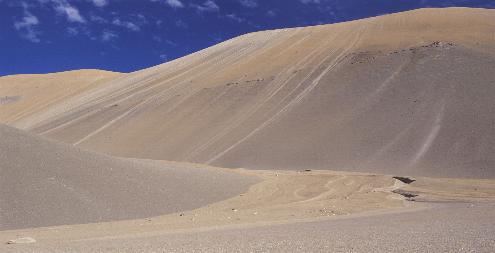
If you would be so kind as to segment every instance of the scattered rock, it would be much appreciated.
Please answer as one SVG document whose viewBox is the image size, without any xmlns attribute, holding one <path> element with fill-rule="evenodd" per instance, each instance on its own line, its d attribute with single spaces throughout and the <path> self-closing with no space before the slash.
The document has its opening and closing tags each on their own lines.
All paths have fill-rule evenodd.
<svg viewBox="0 0 495 253">
<path fill-rule="evenodd" d="M 395 176 L 393 178 L 398 180 L 406 184 L 410 184 L 416 181 L 415 179 L 407 177 Z"/>
<path fill-rule="evenodd" d="M 22 238 L 18 238 L 13 240 L 8 241 L 7 244 L 27 244 L 34 243 L 37 241 L 33 238 L 29 237 L 20 237 Z"/>
<path fill-rule="evenodd" d="M 411 201 L 415 201 L 414 198 L 420 195 L 416 194 L 413 194 L 415 193 L 405 191 L 400 189 L 398 189 L 391 192 L 404 196 L 407 200 Z"/>
<path fill-rule="evenodd" d="M 232 208 L 233 213 L 234 212 L 237 212 L 238 210 L 234 208 Z"/>
<path fill-rule="evenodd" d="M 184 216 L 184 213 L 180 213 L 179 215 L 180 217 Z"/>
</svg>

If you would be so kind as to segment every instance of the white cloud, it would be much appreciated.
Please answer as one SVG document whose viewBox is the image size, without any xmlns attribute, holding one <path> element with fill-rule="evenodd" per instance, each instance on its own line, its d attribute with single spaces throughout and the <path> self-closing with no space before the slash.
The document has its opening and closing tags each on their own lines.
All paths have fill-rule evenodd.
<svg viewBox="0 0 495 253">
<path fill-rule="evenodd" d="M 67 17 L 68 21 L 72 22 L 81 23 L 85 23 L 86 21 L 80 14 L 78 9 L 64 0 L 52 0 L 55 5 L 55 9 L 59 14 L 64 15 Z"/>
<path fill-rule="evenodd" d="M 219 11 L 220 7 L 212 0 L 208 0 L 206 1 L 201 5 L 195 4 L 191 4 L 191 7 L 195 8 L 197 11 L 202 12 L 214 12 Z"/>
<path fill-rule="evenodd" d="M 184 4 L 179 0 L 166 0 L 165 3 L 171 7 L 176 8 L 180 8 L 184 7 Z"/>
<path fill-rule="evenodd" d="M 132 31 L 139 31 L 142 29 L 139 26 L 132 22 L 128 21 L 123 21 L 117 18 L 112 21 L 112 24 L 119 26 L 124 27 Z"/>
<path fill-rule="evenodd" d="M 180 20 L 176 20 L 175 24 L 177 27 L 184 28 L 188 28 L 189 26 L 185 21 L 178 19 Z"/>
<path fill-rule="evenodd" d="M 91 0 L 91 1 L 95 6 L 99 7 L 103 7 L 107 5 L 108 4 L 108 0 Z"/>
<path fill-rule="evenodd" d="M 75 36 L 79 34 L 79 32 L 77 28 L 73 27 L 68 27 L 67 29 L 67 33 L 71 36 Z"/>
<path fill-rule="evenodd" d="M 90 18 L 91 21 L 94 22 L 102 24 L 109 23 L 107 22 L 109 21 L 104 18 L 100 16 L 95 15 L 91 15 Z"/>
<path fill-rule="evenodd" d="M 238 0 L 238 1 L 242 6 L 250 8 L 254 8 L 258 6 L 258 4 L 256 0 Z"/>
<path fill-rule="evenodd" d="M 119 37 L 118 36 L 115 32 L 109 30 L 105 30 L 102 32 L 101 39 L 103 42 L 107 42 L 112 40 Z"/>
<path fill-rule="evenodd" d="M 25 9 L 24 11 L 24 15 L 21 21 L 15 22 L 14 25 L 15 29 L 19 31 L 22 37 L 32 42 L 38 43 L 40 40 L 38 36 L 39 32 L 35 30 L 35 26 L 39 24 L 40 23 L 38 18 Z"/>
<path fill-rule="evenodd" d="M 231 19 L 240 23 L 244 21 L 245 21 L 245 19 L 240 17 L 235 14 L 229 14 L 224 16 L 228 17 L 227 18 Z"/>
</svg>

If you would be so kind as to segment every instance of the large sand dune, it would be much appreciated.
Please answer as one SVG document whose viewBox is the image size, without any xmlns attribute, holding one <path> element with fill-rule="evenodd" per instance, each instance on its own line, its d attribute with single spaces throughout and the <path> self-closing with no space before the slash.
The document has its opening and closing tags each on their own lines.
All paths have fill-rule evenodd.
<svg viewBox="0 0 495 253">
<path fill-rule="evenodd" d="M 406 251 L 493 251 L 493 201 L 495 197 L 495 89 L 495 10 L 450 8 L 419 10 L 333 25 L 278 30 L 247 34 L 166 64 L 128 74 L 86 70 L 40 75 L 0 77 L 0 121 L 21 129 L 0 125 L 0 252 L 54 252 L 217 251 Z M 204 163 L 239 169 L 225 169 L 190 163 L 157 161 L 163 159 Z"/>
<path fill-rule="evenodd" d="M 39 113 L 13 121 L 12 125 L 82 147 L 118 156 L 195 162 L 227 167 L 242 167 L 260 169 L 332 169 L 429 176 L 495 178 L 495 117 L 493 101 L 495 72 L 495 10 L 451 8 L 446 9 L 425 9 L 333 25 L 259 32 L 238 37 L 189 56 L 159 66 L 129 74 L 62 101 Z"/>
<path fill-rule="evenodd" d="M 110 80 L 117 78 L 124 74 L 99 70 L 78 70 L 47 74 L 29 74 L 6 76 L 0 78 L 0 122 L 10 124 L 24 118 L 29 117 L 42 112 L 51 106 L 66 100 L 73 96 L 96 87 Z"/>
<path fill-rule="evenodd" d="M 258 178 L 205 168 L 195 168 L 180 164 L 130 160 L 115 158 L 90 152 L 64 144 L 57 143 L 40 138 L 0 124 L 0 230 L 84 223 L 148 217 L 192 209 L 225 199 L 246 191 L 250 185 L 258 181 Z"/>
</svg>

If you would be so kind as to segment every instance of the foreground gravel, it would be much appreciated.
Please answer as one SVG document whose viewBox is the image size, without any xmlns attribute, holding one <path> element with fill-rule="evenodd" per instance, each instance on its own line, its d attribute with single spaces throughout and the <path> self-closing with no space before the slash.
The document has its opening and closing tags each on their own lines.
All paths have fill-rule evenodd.
<svg viewBox="0 0 495 253">
<path fill-rule="evenodd" d="M 495 203 L 441 203 L 431 204 L 430 208 L 418 211 L 362 217 L 352 217 L 334 220 L 258 227 L 229 229 L 220 229 L 204 232 L 191 232 L 136 238 L 100 239 L 87 241 L 56 243 L 38 243 L 27 245 L 0 245 L 0 252 L 495 252 Z"/>
</svg>

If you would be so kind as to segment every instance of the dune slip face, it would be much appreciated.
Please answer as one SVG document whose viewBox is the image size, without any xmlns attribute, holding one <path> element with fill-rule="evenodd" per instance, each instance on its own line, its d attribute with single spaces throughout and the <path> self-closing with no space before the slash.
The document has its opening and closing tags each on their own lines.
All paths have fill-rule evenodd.
<svg viewBox="0 0 495 253">
<path fill-rule="evenodd" d="M 123 157 L 194 162 L 223 167 L 241 167 L 253 169 L 295 169 L 303 168 L 359 171 L 390 174 L 397 173 L 418 176 L 484 178 L 495 178 L 495 141 L 493 103 L 495 88 L 493 84 L 495 63 L 495 10 L 456 8 L 442 9 L 423 9 L 338 24 L 258 32 L 241 36 L 196 53 L 162 65 L 114 78 L 51 105 L 41 112 L 7 119 L 10 124 L 42 135 L 96 151 Z M 0 108 L 17 104 L 10 102 Z"/>
</svg>

